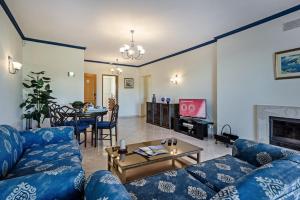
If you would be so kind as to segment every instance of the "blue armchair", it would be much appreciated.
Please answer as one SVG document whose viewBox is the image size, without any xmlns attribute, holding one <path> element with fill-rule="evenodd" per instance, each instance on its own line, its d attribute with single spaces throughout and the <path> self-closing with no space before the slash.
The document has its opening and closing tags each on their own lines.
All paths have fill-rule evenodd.
<svg viewBox="0 0 300 200">
<path fill-rule="evenodd" d="M 0 188 L 5 188 L 5 190 L 1 190 L 0 199 L 78 199 L 82 198 L 84 178 L 84 172 L 81 165 L 81 155 L 78 143 L 74 138 L 74 129 L 70 127 L 44 128 L 29 131 L 19 132 L 15 129 L 6 125 L 0 125 L 0 165 L 1 169 L 0 182 Z"/>
</svg>

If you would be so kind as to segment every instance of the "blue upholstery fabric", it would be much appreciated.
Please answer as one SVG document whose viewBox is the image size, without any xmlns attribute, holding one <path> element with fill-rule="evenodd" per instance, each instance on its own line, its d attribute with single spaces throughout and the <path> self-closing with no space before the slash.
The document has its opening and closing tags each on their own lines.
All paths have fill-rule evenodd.
<svg viewBox="0 0 300 200">
<path fill-rule="evenodd" d="M 72 141 L 46 145 L 47 146 L 37 146 L 26 149 L 26 150 L 23 155 L 19 162 L 17 164 L 15 168 L 20 169 L 18 168 L 31 167 L 60 159 L 69 158 L 67 157 L 78 156 L 81 160 L 81 154 L 79 146 L 77 141 L 76 140 L 72 140 Z"/>
<path fill-rule="evenodd" d="M 43 128 L 32 130 L 20 132 L 21 135 L 23 140 L 23 145 L 24 149 L 30 148 L 30 147 L 39 145 L 44 146 L 48 144 L 53 144 L 61 142 L 66 142 L 74 139 L 74 128 L 72 127 L 67 127 L 63 126 L 61 127 Z"/>
<path fill-rule="evenodd" d="M 126 191 L 120 184 L 119 180 L 106 171 L 97 172 L 91 176 L 90 181 L 93 184 L 87 184 L 85 191 L 85 195 L 88 200 L 105 199 L 120 199 L 124 193 L 127 199 L 127 191 L 133 200 L 151 200 L 155 199 L 160 200 L 202 199 L 219 200 L 286 200 L 300 199 L 300 153 L 275 146 L 265 144 L 261 144 L 245 140 L 238 140 L 234 145 L 233 153 L 236 157 L 228 155 L 211 160 L 182 169 L 167 172 L 125 184 Z M 262 151 L 264 155 L 269 155 L 268 159 L 261 155 Z M 121 197 L 117 196 L 120 190 Z"/>
<path fill-rule="evenodd" d="M 126 189 L 130 194 L 133 199 L 137 199 L 150 200 L 154 199 L 161 200 L 175 200 L 188 199 L 209 199 L 217 193 L 208 187 L 197 180 L 183 169 L 178 170 L 174 170 L 163 173 L 143 179 L 126 184 L 125 185 Z"/>
<path fill-rule="evenodd" d="M 62 165 L 54 169 L 38 173 L 35 173 L 30 175 L 13 178 L 0 181 L 0 189 L 1 187 L 0 199 L 41 199 L 45 200 L 60 199 L 81 199 L 83 191 L 84 176 L 84 172 L 80 166 L 74 166 Z M 1 188 L 5 188 L 4 190 Z"/>
<path fill-rule="evenodd" d="M 20 168 L 17 166 L 8 174 L 6 178 L 11 178 L 28 175 L 45 171 L 50 171 L 63 166 L 67 166 L 67 168 L 71 168 L 76 167 L 78 168 L 81 167 L 81 161 L 79 158 L 79 156 L 71 156 L 73 157 L 68 157 L 64 159 L 52 160 L 53 161 L 44 162 L 37 164 L 36 162 L 36 164 L 32 166 L 24 167 Z"/>
<path fill-rule="evenodd" d="M 89 125 L 91 125 L 95 124 L 95 118 L 81 118 L 80 121 Z"/>
<path fill-rule="evenodd" d="M 81 156 L 78 143 L 74 138 L 74 131 L 73 127 L 45 128 L 29 131 L 25 131 L 20 134 L 18 131 L 8 126 L 0 126 L 0 162 L 1 166 L 0 185 L 0 199 L 81 199 L 83 194 L 84 172 L 81 165 Z"/>
<path fill-rule="evenodd" d="M 271 200 L 280 199 L 282 200 L 289 199 L 291 200 L 300 199 L 300 164 L 292 160 L 295 159 L 300 159 L 298 154 L 298 156 L 288 157 L 283 158 L 279 160 L 274 161 L 259 168 L 237 181 L 236 184 L 226 187 L 219 192 L 212 200 L 239 199 L 243 200 L 244 199 Z"/>
<path fill-rule="evenodd" d="M 13 167 L 17 162 L 22 154 L 23 150 L 23 146 L 20 134 L 17 130 L 7 125 L 1 125 L 0 128 L 0 179 L 6 176 L 7 174 Z"/>
<path fill-rule="evenodd" d="M 283 148 L 267 144 L 261 143 L 255 143 L 255 142 L 243 139 L 239 139 L 234 142 L 232 153 L 234 157 L 238 158 L 258 167 L 264 165 L 273 161 L 281 158 L 290 154 L 295 154 L 295 151 L 290 150 Z"/>
<path fill-rule="evenodd" d="M 115 124 L 111 124 L 111 126 L 109 121 L 102 121 L 97 123 L 97 127 L 100 129 L 107 129 L 115 127 Z"/>
<path fill-rule="evenodd" d="M 129 194 L 126 190 L 125 188 L 117 177 L 111 174 L 111 172 L 102 170 L 104 171 L 100 171 L 96 172 L 89 177 L 85 185 L 85 199 L 88 200 L 94 200 L 98 199 L 103 200 L 107 199 L 108 200 L 131 200 L 131 198 Z"/>
<path fill-rule="evenodd" d="M 199 164 L 193 165 L 186 168 L 186 170 L 190 173 L 197 179 L 215 191 L 219 192 L 218 191 L 227 186 L 233 184 L 241 177 L 253 171 L 256 167 L 246 162 L 233 157 L 229 155 L 227 155 L 211 160 L 206 161 Z"/>
<path fill-rule="evenodd" d="M 76 130 L 78 132 L 83 132 L 88 128 L 89 128 L 90 125 L 88 123 L 79 121 L 77 123 L 77 127 L 76 125 L 76 121 L 68 121 L 64 123 L 66 124 L 64 125 L 69 126 L 73 126 Z"/>
</svg>

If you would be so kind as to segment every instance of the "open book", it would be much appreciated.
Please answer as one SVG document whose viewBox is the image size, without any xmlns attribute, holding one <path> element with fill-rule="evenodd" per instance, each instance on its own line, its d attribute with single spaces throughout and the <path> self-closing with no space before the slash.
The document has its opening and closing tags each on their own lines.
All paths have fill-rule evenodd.
<svg viewBox="0 0 300 200">
<path fill-rule="evenodd" d="M 133 152 L 135 152 L 141 155 L 150 157 L 153 156 L 162 154 L 169 153 L 168 150 L 167 151 L 163 145 L 158 145 L 156 146 L 150 146 L 144 147 L 140 147 Z"/>
</svg>

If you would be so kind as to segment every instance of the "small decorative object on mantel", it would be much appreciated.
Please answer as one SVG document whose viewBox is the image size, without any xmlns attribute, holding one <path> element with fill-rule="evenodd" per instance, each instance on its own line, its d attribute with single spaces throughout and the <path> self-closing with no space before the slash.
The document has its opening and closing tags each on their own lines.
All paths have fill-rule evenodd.
<svg viewBox="0 0 300 200">
<path fill-rule="evenodd" d="M 153 94 L 152 99 L 152 103 L 156 103 L 156 98 L 155 94 Z"/>
<path fill-rule="evenodd" d="M 165 98 L 165 97 L 161 97 L 161 100 L 164 104 Z"/>
<path fill-rule="evenodd" d="M 300 78 L 300 48 L 295 48 L 297 49 L 292 49 L 275 53 L 275 64 L 274 68 L 275 78 L 276 80 L 281 79 Z"/>
<path fill-rule="evenodd" d="M 167 105 L 168 104 L 169 104 L 171 100 L 170 98 L 166 98 Z"/>
<path fill-rule="evenodd" d="M 124 78 L 124 88 L 130 88 L 130 89 L 134 88 L 134 79 L 132 78 Z"/>
</svg>

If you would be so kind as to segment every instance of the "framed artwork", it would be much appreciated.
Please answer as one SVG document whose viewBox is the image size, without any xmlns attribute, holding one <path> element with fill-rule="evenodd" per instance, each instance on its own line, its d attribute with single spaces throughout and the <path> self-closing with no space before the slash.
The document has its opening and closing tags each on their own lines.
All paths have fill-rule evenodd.
<svg viewBox="0 0 300 200">
<path fill-rule="evenodd" d="M 132 78 L 124 78 L 124 88 L 134 88 L 134 79 Z"/>
<path fill-rule="evenodd" d="M 296 48 L 298 49 L 294 49 L 278 52 L 275 53 L 275 67 L 274 65 L 275 78 L 276 80 L 281 79 L 300 78 L 300 48 Z"/>
</svg>

